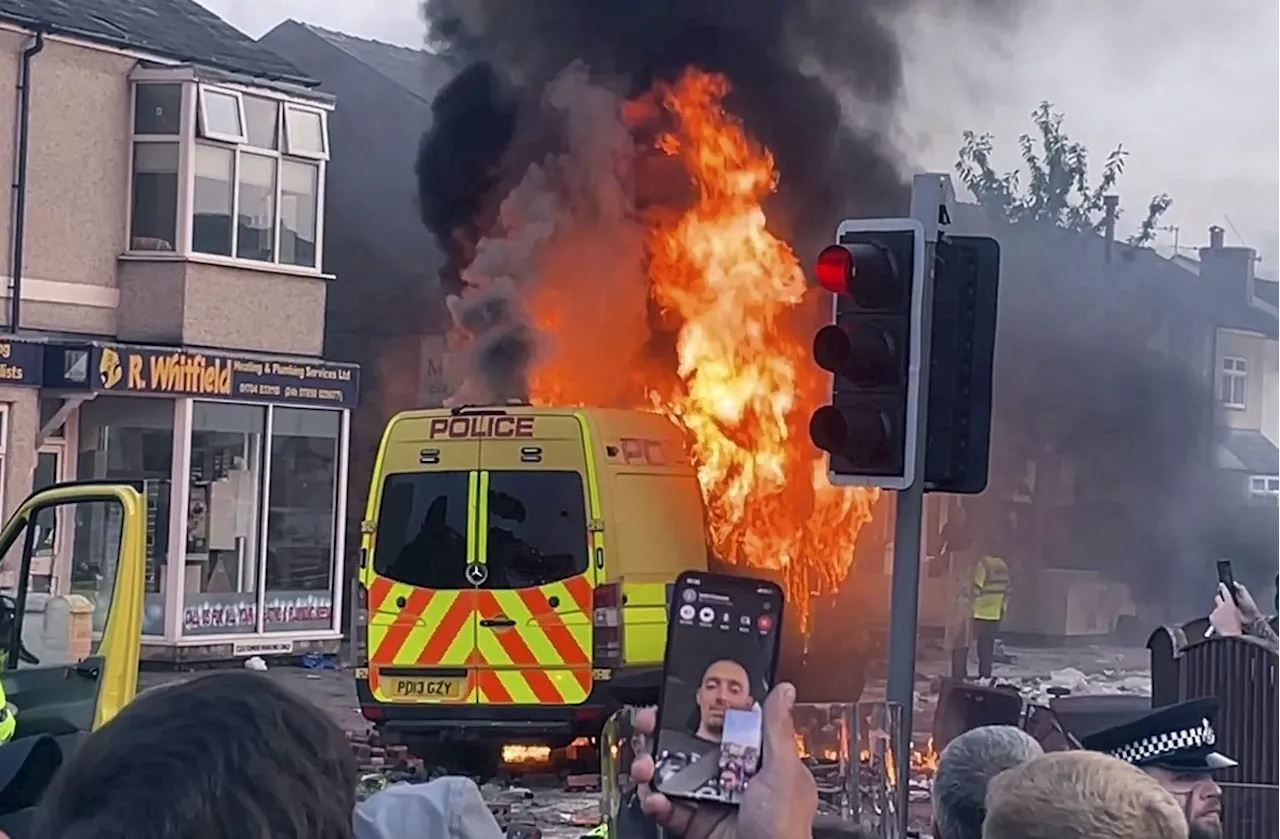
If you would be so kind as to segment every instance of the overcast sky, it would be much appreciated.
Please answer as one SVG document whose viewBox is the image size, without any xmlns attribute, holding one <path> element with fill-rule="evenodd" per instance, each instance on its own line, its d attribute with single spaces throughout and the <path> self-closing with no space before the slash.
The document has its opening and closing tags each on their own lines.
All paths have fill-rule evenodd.
<svg viewBox="0 0 1280 839">
<path fill-rule="evenodd" d="M 1097 164 L 1119 142 L 1132 152 L 1118 191 L 1134 225 L 1152 194 L 1166 191 L 1175 199 L 1165 223 L 1179 227 L 1182 248 L 1206 244 L 1208 227 L 1216 223 L 1227 229 L 1227 241 L 1256 247 L 1265 257 L 1264 273 L 1273 277 L 1280 248 L 1280 13 L 1276 3 L 1257 0 L 1034 0 L 1016 32 L 1006 37 L 976 36 L 954 20 L 939 21 L 931 13 L 908 23 L 908 102 L 902 111 L 900 144 L 917 166 L 950 171 L 963 129 L 995 134 L 1000 159 L 1007 167 L 1017 163 L 1017 135 L 1032 129 L 1029 113 L 1044 98 L 1066 114 L 1065 128 L 1071 137 L 1088 145 Z M 417 47 L 424 33 L 416 0 L 200 0 L 230 22 L 255 37 L 290 17 L 356 35 Z M 1175 234 L 1162 231 L 1158 244 L 1171 248 Z"/>
</svg>

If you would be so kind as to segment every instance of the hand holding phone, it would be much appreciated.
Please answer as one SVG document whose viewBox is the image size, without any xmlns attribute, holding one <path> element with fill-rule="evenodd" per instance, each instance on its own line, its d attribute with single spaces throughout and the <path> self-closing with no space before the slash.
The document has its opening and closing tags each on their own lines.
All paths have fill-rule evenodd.
<svg viewBox="0 0 1280 839">
<path fill-rule="evenodd" d="M 769 581 L 687 571 L 676 580 L 670 611 L 662 691 L 658 711 L 654 787 L 669 797 L 737 804 L 762 763 L 762 702 L 773 684 L 779 650 L 779 634 L 784 598 L 780 586 Z"/>
</svg>

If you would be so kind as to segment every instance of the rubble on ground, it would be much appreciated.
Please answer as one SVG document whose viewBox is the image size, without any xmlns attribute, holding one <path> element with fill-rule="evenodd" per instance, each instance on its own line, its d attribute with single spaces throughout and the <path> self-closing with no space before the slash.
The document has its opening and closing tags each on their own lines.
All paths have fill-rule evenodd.
<svg viewBox="0 0 1280 839">
<path fill-rule="evenodd" d="M 1036 704 L 1048 705 L 1055 695 L 1061 695 L 1065 692 L 1070 695 L 1123 694 L 1138 696 L 1150 696 L 1152 691 L 1152 680 L 1149 672 L 1104 670 L 1094 675 L 1088 675 L 1072 666 L 1053 670 L 1042 676 L 1025 676 L 1018 678 L 999 680 L 1017 688 L 1025 701 Z"/>
</svg>

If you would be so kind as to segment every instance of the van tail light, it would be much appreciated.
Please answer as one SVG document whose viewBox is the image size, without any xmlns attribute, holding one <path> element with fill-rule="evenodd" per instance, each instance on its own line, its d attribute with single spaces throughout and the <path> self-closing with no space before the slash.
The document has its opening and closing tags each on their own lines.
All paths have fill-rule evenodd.
<svg viewBox="0 0 1280 839">
<path fill-rule="evenodd" d="M 598 668 L 609 668 L 620 667 L 623 662 L 623 597 L 621 584 L 617 582 L 609 582 L 596 587 L 593 592 L 593 665 Z"/>
</svg>

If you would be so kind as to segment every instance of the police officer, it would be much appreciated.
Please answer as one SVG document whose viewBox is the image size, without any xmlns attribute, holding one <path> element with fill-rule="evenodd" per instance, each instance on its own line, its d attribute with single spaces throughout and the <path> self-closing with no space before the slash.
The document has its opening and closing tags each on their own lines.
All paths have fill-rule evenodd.
<svg viewBox="0 0 1280 839">
<path fill-rule="evenodd" d="M 1216 698 L 1203 698 L 1161 708 L 1129 722 L 1100 731 L 1080 739 L 1084 748 L 1109 754 L 1136 766 L 1155 779 L 1181 803 L 1190 829 L 1190 839 L 1222 839 L 1222 792 L 1212 775 L 1214 771 L 1237 766 L 1236 761 L 1215 751 L 1216 736 L 1212 725 L 1220 704 Z"/>
</svg>

